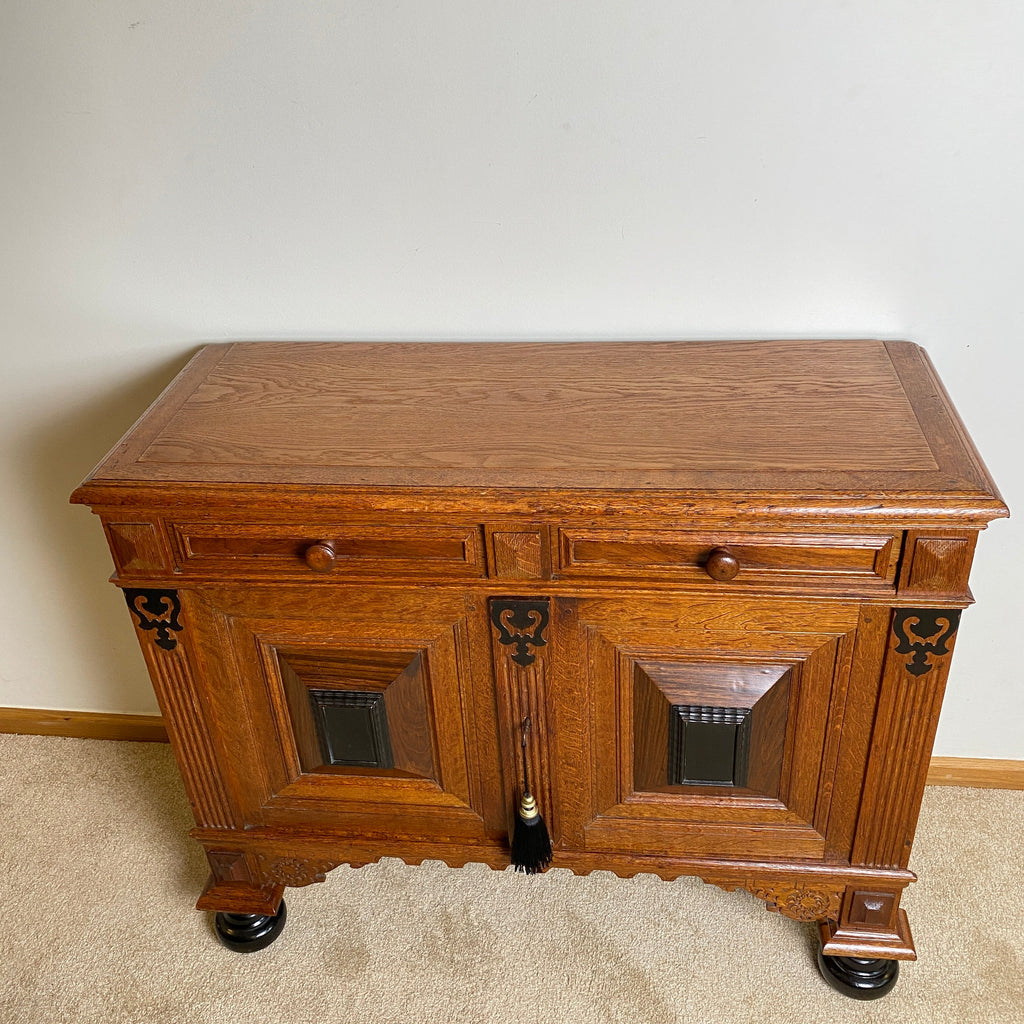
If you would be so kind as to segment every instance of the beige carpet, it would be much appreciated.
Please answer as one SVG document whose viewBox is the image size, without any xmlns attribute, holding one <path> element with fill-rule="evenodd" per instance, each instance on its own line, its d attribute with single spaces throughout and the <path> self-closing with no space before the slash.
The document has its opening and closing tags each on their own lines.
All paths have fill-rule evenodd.
<svg viewBox="0 0 1024 1024">
<path fill-rule="evenodd" d="M 667 884 L 649 875 L 623 881 L 603 872 L 579 879 L 562 870 L 531 878 L 474 867 L 456 871 L 434 863 L 413 869 L 393 860 L 358 870 L 340 867 L 322 885 L 288 891 L 289 924 L 273 947 L 244 957 L 218 946 L 207 916 L 190 909 L 205 878 L 205 860 L 187 837 L 189 813 L 167 746 L 0 735 L 0 1018 L 5 1022 L 223 1022 L 413 1024 L 417 1022 L 584 1022 L 745 1022 L 951 1022 L 975 1024 L 1024 1022 L 1024 793 L 959 789 L 929 789 L 912 866 L 922 879 L 905 898 L 921 961 L 906 966 L 893 994 L 875 1003 L 858 1003 L 833 993 L 816 973 L 812 930 L 768 912 L 746 893 L 727 894 L 689 878 Z"/>
</svg>

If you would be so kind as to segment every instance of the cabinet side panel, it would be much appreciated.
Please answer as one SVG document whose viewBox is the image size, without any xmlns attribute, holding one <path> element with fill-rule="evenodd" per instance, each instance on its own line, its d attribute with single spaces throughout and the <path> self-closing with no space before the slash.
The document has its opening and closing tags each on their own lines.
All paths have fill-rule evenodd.
<svg viewBox="0 0 1024 1024">
<path fill-rule="evenodd" d="M 153 591 L 172 601 L 180 631 L 164 630 L 166 641 L 159 630 L 153 630 L 135 613 L 136 631 L 184 784 L 197 824 L 209 828 L 231 828 L 240 825 L 240 819 L 225 790 L 207 723 L 208 717 L 203 705 L 195 658 L 192 651 L 188 617 L 181 614 L 177 593 L 173 591 Z"/>
</svg>

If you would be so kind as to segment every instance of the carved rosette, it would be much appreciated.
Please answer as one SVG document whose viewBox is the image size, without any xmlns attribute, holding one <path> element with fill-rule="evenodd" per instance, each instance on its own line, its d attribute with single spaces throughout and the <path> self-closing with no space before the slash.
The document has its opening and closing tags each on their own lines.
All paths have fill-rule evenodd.
<svg viewBox="0 0 1024 1024">
<path fill-rule="evenodd" d="M 839 916 L 844 888 L 832 889 L 825 887 L 792 887 L 784 883 L 766 886 L 748 886 L 749 890 L 756 896 L 775 906 L 779 912 L 790 918 L 800 921 L 836 920 Z"/>
<path fill-rule="evenodd" d="M 768 909 L 777 911 L 785 916 L 798 921 L 809 922 L 839 919 L 845 886 L 822 883 L 808 883 L 792 880 L 734 879 L 736 878 L 703 877 L 705 882 L 731 892 L 742 887 L 769 905 Z"/>
<path fill-rule="evenodd" d="M 327 873 L 337 866 L 337 862 L 322 860 L 311 860 L 288 857 L 280 857 L 264 854 L 256 854 L 258 874 L 268 883 L 275 883 L 293 887 L 301 887 L 324 881 Z"/>
</svg>

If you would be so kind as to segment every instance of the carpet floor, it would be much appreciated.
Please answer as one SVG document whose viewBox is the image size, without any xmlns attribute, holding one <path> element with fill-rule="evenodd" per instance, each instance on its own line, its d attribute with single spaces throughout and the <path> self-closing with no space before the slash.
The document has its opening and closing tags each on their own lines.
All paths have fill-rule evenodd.
<svg viewBox="0 0 1024 1024">
<path fill-rule="evenodd" d="M 289 922 L 274 946 L 249 956 L 231 953 L 216 943 L 209 916 L 191 909 L 208 873 L 201 851 L 187 836 L 191 816 L 166 745 L 0 735 L 0 1020 L 7 1022 L 271 1022 L 275 1024 L 426 1024 L 430 1022 L 696 1024 L 781 1022 L 1019 1024 L 1024 1015 L 1024 792 L 929 788 L 911 866 L 921 878 L 904 896 L 920 960 L 906 965 L 892 994 L 876 1002 L 855 1002 L 831 991 L 816 972 L 814 930 L 770 912 L 744 892 L 728 894 L 690 878 L 668 883 L 647 875 L 624 881 L 602 871 L 581 878 L 559 869 L 533 878 L 474 865 L 457 871 L 434 862 L 412 868 L 392 859 L 357 870 L 339 866 L 322 885 L 287 890 Z"/>
</svg>

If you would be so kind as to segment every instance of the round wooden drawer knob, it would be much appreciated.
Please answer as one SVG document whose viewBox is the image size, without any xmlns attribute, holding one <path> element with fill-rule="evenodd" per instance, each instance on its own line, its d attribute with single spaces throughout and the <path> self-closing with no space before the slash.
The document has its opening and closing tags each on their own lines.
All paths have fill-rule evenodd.
<svg viewBox="0 0 1024 1024">
<path fill-rule="evenodd" d="M 307 566 L 314 571 L 323 573 L 330 572 L 334 567 L 336 560 L 336 552 L 331 541 L 322 541 L 311 545 L 306 549 L 304 556 Z"/>
<path fill-rule="evenodd" d="M 705 570 L 710 577 L 718 581 L 727 581 L 733 579 L 739 571 L 740 567 L 738 559 L 726 548 L 716 548 L 710 554 L 705 564 Z"/>
</svg>

